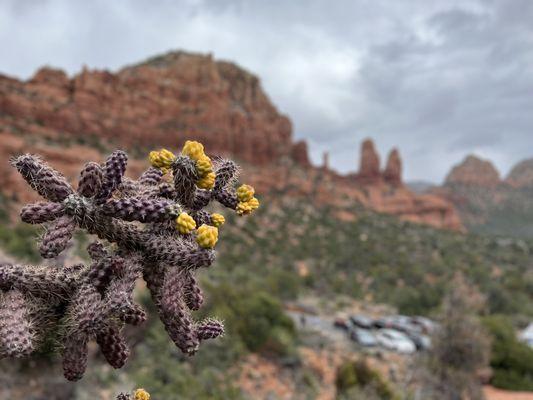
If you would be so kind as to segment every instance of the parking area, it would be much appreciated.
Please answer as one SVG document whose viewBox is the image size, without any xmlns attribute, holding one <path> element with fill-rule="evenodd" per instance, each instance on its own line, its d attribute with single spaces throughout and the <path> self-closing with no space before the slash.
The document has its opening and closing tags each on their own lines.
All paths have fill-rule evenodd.
<svg viewBox="0 0 533 400">
<path fill-rule="evenodd" d="M 396 352 L 402 354 L 413 354 L 418 351 L 423 351 L 431 348 L 431 335 L 437 327 L 437 323 L 427 318 L 416 316 L 392 315 L 376 318 L 362 314 L 357 314 L 339 317 L 333 316 L 314 315 L 299 311 L 287 311 L 299 329 L 318 333 L 324 338 L 334 342 L 344 341 L 352 343 L 363 349 L 378 349 Z"/>
</svg>

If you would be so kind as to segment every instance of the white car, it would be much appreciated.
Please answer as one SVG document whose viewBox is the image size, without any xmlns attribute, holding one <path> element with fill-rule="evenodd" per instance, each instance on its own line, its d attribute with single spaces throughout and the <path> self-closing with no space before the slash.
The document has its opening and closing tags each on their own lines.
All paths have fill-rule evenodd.
<svg viewBox="0 0 533 400">
<path fill-rule="evenodd" d="M 390 329 L 381 329 L 376 335 L 377 340 L 380 345 L 387 349 L 399 352 L 405 354 L 411 354 L 416 351 L 416 347 L 412 340 L 411 340 L 404 334 L 396 330 Z"/>
</svg>

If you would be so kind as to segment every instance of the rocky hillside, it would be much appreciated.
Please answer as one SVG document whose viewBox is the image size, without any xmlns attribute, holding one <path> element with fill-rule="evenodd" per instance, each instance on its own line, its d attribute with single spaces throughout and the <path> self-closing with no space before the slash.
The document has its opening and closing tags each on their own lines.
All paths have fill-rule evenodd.
<svg viewBox="0 0 533 400">
<path fill-rule="evenodd" d="M 490 161 L 470 155 L 461 163 L 453 168 L 447 177 L 443 186 L 431 191 L 445 197 L 453 203 L 460 213 L 461 218 L 469 230 L 486 233 L 533 237 L 533 176 L 533 159 L 523 161 L 517 164 L 505 178 L 501 178 L 500 174 Z"/>
<path fill-rule="evenodd" d="M 315 168 L 309 161 L 306 142 L 294 142 L 290 120 L 276 109 L 264 92 L 257 77 L 232 63 L 214 60 L 212 56 L 178 52 L 172 52 L 123 69 L 115 73 L 86 69 L 70 78 L 63 71 L 47 67 L 41 69 L 27 82 L 0 75 L 0 155 L 5 162 L 12 155 L 23 152 L 35 152 L 41 154 L 73 180 L 82 163 L 92 159 L 102 160 L 105 152 L 115 147 L 125 148 L 132 155 L 132 171 L 140 170 L 140 162 L 153 147 L 179 148 L 186 139 L 192 138 L 202 141 L 212 153 L 230 155 L 246 165 L 249 173 L 245 178 L 257 185 L 260 192 L 294 195 L 333 205 L 359 203 L 375 210 L 396 215 L 403 219 L 432 225 L 440 228 L 461 229 L 461 223 L 452 205 L 438 195 L 416 195 L 402 183 L 400 155 L 397 150 L 392 151 L 383 170 L 371 140 L 363 143 L 360 169 L 357 174 L 342 176 L 325 166 Z M 26 200 L 31 196 L 4 161 L 0 166 L 0 183 L 6 197 L 15 201 Z"/>
</svg>

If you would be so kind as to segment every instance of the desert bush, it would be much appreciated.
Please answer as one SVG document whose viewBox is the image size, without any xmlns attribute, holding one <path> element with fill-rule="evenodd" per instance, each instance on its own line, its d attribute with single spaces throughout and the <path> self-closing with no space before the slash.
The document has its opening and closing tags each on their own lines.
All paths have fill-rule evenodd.
<svg viewBox="0 0 533 400">
<path fill-rule="evenodd" d="M 378 372 L 370 368 L 365 359 L 345 362 L 338 368 L 335 382 L 337 390 L 337 396 L 341 399 L 368 399 L 391 400 L 395 398 L 394 392 Z"/>
<path fill-rule="evenodd" d="M 0 226 L 0 246 L 9 254 L 18 259 L 31 262 L 35 262 L 39 260 L 40 256 L 36 245 L 35 240 L 38 235 L 38 230 L 32 226 L 24 224 L 16 224 L 14 225 L 1 223 Z"/>
<path fill-rule="evenodd" d="M 242 288 L 226 283 L 216 286 L 208 286 L 209 297 L 206 310 L 211 309 L 218 315 L 225 320 L 228 327 L 228 337 L 232 340 L 240 340 L 248 351 L 257 352 L 263 352 L 278 356 L 287 355 L 293 351 L 296 337 L 296 331 L 292 320 L 285 314 L 279 301 L 267 293 L 255 288 Z"/>
<path fill-rule="evenodd" d="M 484 318 L 484 324 L 491 334 L 492 340 L 490 364 L 493 370 L 493 374 L 491 382 L 494 386 L 504 389 L 511 390 L 522 390 L 533 391 L 533 349 L 518 340 L 511 321 L 507 317 L 501 316 L 492 316 Z"/>
</svg>

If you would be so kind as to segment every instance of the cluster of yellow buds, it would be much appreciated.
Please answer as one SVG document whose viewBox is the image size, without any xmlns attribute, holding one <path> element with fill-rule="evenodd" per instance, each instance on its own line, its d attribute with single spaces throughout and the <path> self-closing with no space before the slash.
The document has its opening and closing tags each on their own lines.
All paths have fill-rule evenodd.
<svg viewBox="0 0 533 400">
<path fill-rule="evenodd" d="M 218 240 L 218 228 L 204 224 L 197 229 L 197 234 L 196 241 L 201 247 L 206 248 L 214 248 Z"/>
<path fill-rule="evenodd" d="M 204 248 L 214 248 L 218 240 L 218 227 L 222 225 L 225 221 L 225 218 L 220 214 L 215 213 L 211 215 L 211 221 L 214 226 L 203 224 L 196 231 L 196 240 L 199 245 Z M 176 219 L 176 229 L 182 234 L 188 234 L 192 232 L 196 229 L 196 223 L 190 215 L 182 211 Z"/>
<path fill-rule="evenodd" d="M 196 161 L 196 169 L 200 177 L 200 178 L 197 182 L 197 186 L 202 189 L 209 189 L 213 188 L 215 181 L 215 174 L 213 170 L 213 164 L 210 158 L 205 154 L 203 145 L 201 143 L 194 141 L 186 141 L 181 153 Z"/>
<path fill-rule="evenodd" d="M 176 219 L 176 227 L 181 234 L 187 234 L 194 230 L 196 227 L 196 223 L 192 217 L 188 214 L 182 211 Z"/>
<path fill-rule="evenodd" d="M 175 221 L 175 225 L 180 234 L 189 234 L 195 231 L 196 237 L 196 241 L 201 247 L 213 249 L 218 240 L 218 228 L 225 223 L 225 219 L 223 215 L 216 213 L 211 214 L 209 225 L 204 224 L 197 228 L 195 220 L 188 213 L 178 211 L 175 215 L 178 215 Z M 194 161 L 199 178 L 196 184 L 198 188 L 205 189 L 211 189 L 214 187 L 216 175 L 215 174 L 212 160 L 205 154 L 204 147 L 200 142 L 187 140 L 182 149 L 181 154 L 189 158 Z M 251 213 L 259 207 L 259 201 L 255 196 L 255 191 L 253 187 L 249 185 L 243 184 L 236 191 L 237 198 L 238 202 L 236 208 L 237 215 L 246 215 Z M 173 153 L 165 149 L 150 152 L 149 159 L 152 166 L 161 169 L 164 173 L 169 170 L 176 157 Z"/>
<path fill-rule="evenodd" d="M 254 197 L 255 191 L 252 186 L 243 184 L 238 188 L 236 192 L 238 200 L 236 211 L 238 215 L 244 215 L 249 214 L 258 208 L 260 204 L 258 198 Z"/>
<path fill-rule="evenodd" d="M 225 219 L 223 215 L 217 213 L 213 213 L 211 216 L 211 223 L 217 228 L 221 226 L 225 223 Z"/>
<path fill-rule="evenodd" d="M 158 151 L 151 151 L 149 154 L 149 161 L 152 166 L 161 169 L 165 174 L 169 171 L 171 164 L 175 161 L 176 157 L 172 152 L 166 149 L 162 149 Z"/>
<path fill-rule="evenodd" d="M 134 400 L 150 400 L 150 394 L 145 390 L 141 388 L 134 391 Z"/>
</svg>

